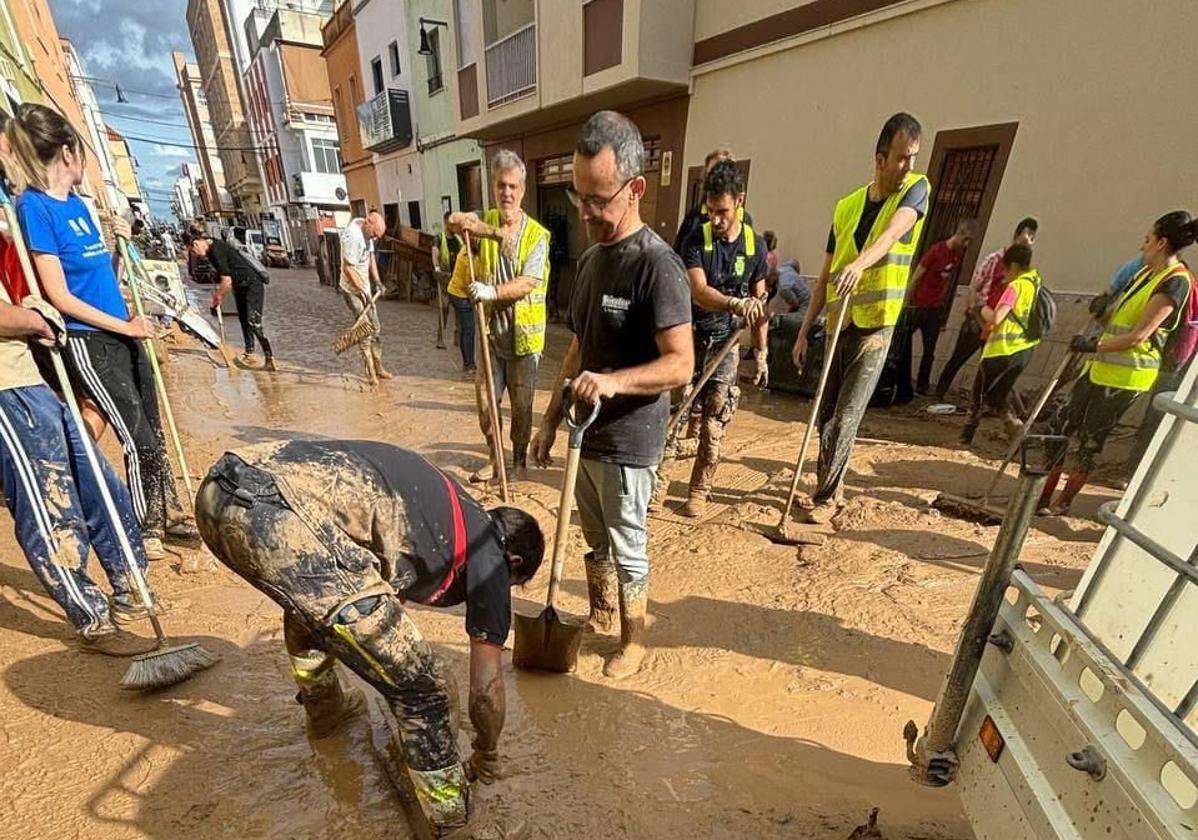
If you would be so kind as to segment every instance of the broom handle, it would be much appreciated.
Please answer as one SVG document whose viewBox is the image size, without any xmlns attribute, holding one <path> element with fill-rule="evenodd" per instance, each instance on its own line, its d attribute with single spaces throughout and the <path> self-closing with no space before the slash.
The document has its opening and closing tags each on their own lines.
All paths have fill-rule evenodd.
<svg viewBox="0 0 1198 840">
<path fill-rule="evenodd" d="M 666 434 L 666 440 L 670 439 L 677 429 L 701 390 L 714 374 L 717 368 L 723 360 L 739 342 L 740 334 L 737 330 L 728 339 L 720 349 L 717 355 L 705 368 L 700 378 L 683 401 L 670 421 Z"/>
<path fill-rule="evenodd" d="M 841 307 L 831 339 L 827 343 L 826 355 L 817 389 L 797 459 L 794 475 L 778 527 L 783 528 L 791 513 L 806 458 L 806 454 L 813 430 L 816 425 L 823 396 L 839 337 L 849 306 L 850 296 L 841 297 Z"/>
<path fill-rule="evenodd" d="M 499 410 L 494 384 L 492 362 L 489 347 L 489 337 L 488 324 L 485 309 L 481 302 L 475 300 L 474 305 L 479 332 L 488 409 L 492 434 L 492 454 L 501 486 L 501 498 L 505 504 L 509 502 L 509 491 L 503 449 Z M 471 283 L 476 283 L 470 235 L 469 231 L 463 231 Z"/>
<path fill-rule="evenodd" d="M 984 506 L 1002 478 L 1006 469 L 1019 451 L 1022 444 L 1029 432 L 1032 425 L 1050 397 L 1068 365 L 1072 362 L 1078 354 L 1070 352 L 1064 356 L 1050 380 L 1042 391 L 1034 407 L 1028 416 L 1010 447 L 1003 462 L 995 474 L 983 497 L 982 505 Z"/>
<path fill-rule="evenodd" d="M 194 498 L 195 492 L 171 406 L 152 340 L 147 338 L 144 342 L 145 351 L 149 357 L 154 380 L 167 420 L 172 440 L 188 494 L 189 505 L 194 506 Z M 118 246 L 125 265 L 126 276 L 131 292 L 137 314 L 141 318 L 145 317 L 139 289 L 139 282 L 130 257 L 129 244 L 122 238 L 118 237 Z"/>
<path fill-rule="evenodd" d="M 116 534 L 122 554 L 133 578 L 143 605 L 149 614 L 154 631 L 160 646 L 165 644 L 166 637 L 154 612 L 153 599 L 136 558 L 107 483 L 106 477 L 95 451 L 88 429 L 83 420 L 75 394 L 60 354 L 60 347 L 56 344 L 50 350 L 52 364 L 65 398 L 72 421 L 75 425 L 91 471 L 96 480 L 105 509 Z M 7 191 L 0 187 L 0 200 L 17 251 L 20 264 L 30 290 L 41 297 L 39 284 L 28 254 L 15 210 Z"/>
</svg>

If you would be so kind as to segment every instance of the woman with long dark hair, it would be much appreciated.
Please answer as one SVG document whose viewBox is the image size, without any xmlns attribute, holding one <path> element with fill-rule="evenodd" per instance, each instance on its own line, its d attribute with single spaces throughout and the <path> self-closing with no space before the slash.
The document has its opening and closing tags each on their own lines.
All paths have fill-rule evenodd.
<svg viewBox="0 0 1198 840">
<path fill-rule="evenodd" d="M 42 105 L 22 104 L 4 130 L 14 159 L 27 183 L 17 202 L 18 217 L 46 298 L 65 318 L 68 336 L 65 358 L 71 378 L 78 381 L 116 432 L 124 452 L 127 479 L 149 559 L 163 557 L 162 540 L 167 537 L 192 541 L 198 536 L 193 524 L 180 517 L 171 521 L 170 512 L 180 508 L 160 422 L 151 366 L 139 342 L 153 333 L 145 320 L 130 316 L 114 272 L 112 257 L 101 237 L 96 218 L 74 190 L 83 180 L 84 143 L 73 127 L 58 113 Z M 129 237 L 129 224 L 118 218 L 112 221 L 115 235 Z"/>
<path fill-rule="evenodd" d="M 1071 435 L 1077 443 L 1076 464 L 1055 504 L 1049 504 L 1063 470 L 1058 466 L 1048 478 L 1039 505 L 1041 514 L 1064 515 L 1085 483 L 1108 436 L 1123 415 L 1142 393 L 1150 392 L 1159 375 L 1166 343 L 1186 308 L 1188 295 L 1194 293 L 1191 275 L 1177 253 L 1198 240 L 1198 220 L 1180 209 L 1161 216 L 1146 235 L 1141 250 L 1145 264 L 1109 307 L 1104 328 L 1099 337 L 1075 336 L 1070 347 L 1074 352 L 1094 354 L 1080 380 L 1075 384 L 1068 407 L 1051 423 L 1054 433 Z"/>
</svg>

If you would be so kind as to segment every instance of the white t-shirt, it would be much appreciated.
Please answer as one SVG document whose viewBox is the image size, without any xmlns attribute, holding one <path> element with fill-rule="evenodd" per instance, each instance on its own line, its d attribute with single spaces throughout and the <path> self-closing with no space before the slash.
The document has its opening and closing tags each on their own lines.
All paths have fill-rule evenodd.
<svg viewBox="0 0 1198 840">
<path fill-rule="evenodd" d="M 369 287 L 370 280 L 369 269 L 371 256 L 374 252 L 374 243 L 365 236 L 363 229 L 364 219 L 353 219 L 343 230 L 340 237 L 342 263 L 355 271 L 365 287 Z M 346 291 L 353 292 L 346 282 L 343 274 L 339 274 L 339 286 Z"/>
</svg>

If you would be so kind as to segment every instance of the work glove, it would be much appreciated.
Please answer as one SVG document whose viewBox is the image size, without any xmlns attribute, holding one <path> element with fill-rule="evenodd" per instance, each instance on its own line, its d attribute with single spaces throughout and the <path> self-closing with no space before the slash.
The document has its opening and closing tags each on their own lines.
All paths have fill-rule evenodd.
<svg viewBox="0 0 1198 840">
<path fill-rule="evenodd" d="M 47 301 L 39 296 L 31 294 L 25 297 L 21 302 L 23 307 L 33 311 L 42 317 L 51 328 L 55 336 L 55 343 L 61 347 L 66 345 L 66 326 L 60 312 Z"/>
<path fill-rule="evenodd" d="M 765 316 L 765 304 L 757 297 L 746 297 L 744 298 L 730 298 L 729 303 L 729 310 L 742 319 L 747 326 L 753 327 Z"/>
<path fill-rule="evenodd" d="M 470 757 L 465 763 L 464 767 L 467 778 L 471 781 L 476 781 L 490 785 L 501 778 L 501 768 L 498 750 L 482 750 L 475 747 Z"/>
<path fill-rule="evenodd" d="M 469 294 L 473 302 L 490 302 L 497 300 L 497 287 L 493 285 L 479 281 L 473 281 L 469 287 Z"/>
<path fill-rule="evenodd" d="M 768 387 L 769 377 L 768 355 L 767 350 L 754 348 L 753 352 L 755 365 L 753 379 L 753 384 L 763 389 Z"/>
<path fill-rule="evenodd" d="M 1099 340 L 1097 336 L 1087 336 L 1079 334 L 1073 337 L 1070 343 L 1070 350 L 1076 353 L 1093 353 L 1097 352 Z"/>
</svg>

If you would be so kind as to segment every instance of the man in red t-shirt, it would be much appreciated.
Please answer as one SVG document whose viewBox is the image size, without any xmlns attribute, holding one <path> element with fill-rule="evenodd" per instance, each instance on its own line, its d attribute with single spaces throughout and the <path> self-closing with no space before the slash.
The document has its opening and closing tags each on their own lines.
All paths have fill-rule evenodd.
<svg viewBox="0 0 1198 840">
<path fill-rule="evenodd" d="M 954 236 L 934 244 L 925 252 L 912 277 L 905 315 L 908 330 L 901 370 L 906 373 L 906 382 L 910 377 L 912 347 L 915 331 L 921 332 L 923 352 L 916 383 L 916 392 L 924 396 L 928 393 L 931 369 L 935 356 L 935 348 L 946 317 L 945 300 L 955 286 L 955 278 L 963 256 L 976 235 L 977 225 L 974 219 L 963 219 L 958 222 Z"/>
</svg>

